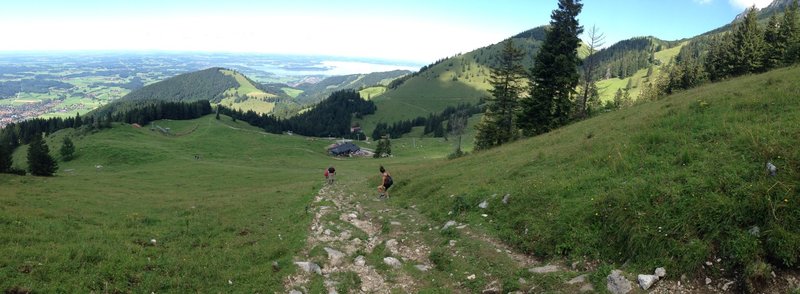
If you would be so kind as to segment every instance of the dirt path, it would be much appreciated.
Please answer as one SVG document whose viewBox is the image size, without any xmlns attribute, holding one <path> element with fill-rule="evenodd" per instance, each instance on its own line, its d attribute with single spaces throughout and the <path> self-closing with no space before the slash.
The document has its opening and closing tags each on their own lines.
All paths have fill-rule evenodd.
<svg viewBox="0 0 800 294">
<path fill-rule="evenodd" d="M 323 278 L 325 290 L 329 293 L 338 293 L 337 289 L 345 289 L 360 293 L 389 293 L 395 290 L 411 293 L 415 288 L 415 280 L 401 271 L 393 271 L 394 275 L 389 282 L 385 275 L 378 272 L 377 267 L 394 268 L 396 263 L 389 261 L 383 265 L 370 263 L 364 255 L 370 255 L 377 246 L 382 245 L 391 250 L 397 261 L 416 262 L 423 265 L 427 262 L 419 252 L 399 245 L 393 240 L 385 240 L 381 235 L 382 225 L 376 223 L 354 198 L 355 194 L 348 194 L 334 185 L 322 187 L 309 209 L 314 215 L 309 231 L 304 256 L 297 257 L 295 263 L 301 270 L 286 279 L 285 286 L 287 292 L 298 291 L 302 293 L 314 293 L 313 280 L 319 277 Z M 359 289 L 350 289 L 357 285 L 347 284 L 352 279 L 347 276 L 356 274 L 360 283 Z"/>
</svg>

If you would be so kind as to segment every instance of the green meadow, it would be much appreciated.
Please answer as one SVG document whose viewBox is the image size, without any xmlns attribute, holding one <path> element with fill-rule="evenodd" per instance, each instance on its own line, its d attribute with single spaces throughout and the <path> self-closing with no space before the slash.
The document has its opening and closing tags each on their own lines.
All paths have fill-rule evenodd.
<svg viewBox="0 0 800 294">
<path fill-rule="evenodd" d="M 48 178 L 0 175 L 0 219 L 2 252 L 0 256 L 0 288 L 9 289 L 16 286 L 41 292 L 250 292 L 272 290 L 282 288 L 282 277 L 295 269 L 288 265 L 298 248 L 304 245 L 306 224 L 309 220 L 303 209 L 321 185 L 319 171 L 333 161 L 323 153 L 327 142 L 296 137 L 264 134 L 240 122 L 236 123 L 207 117 L 192 121 L 159 121 L 152 124 L 171 129 L 172 136 L 145 128 L 117 125 L 111 130 L 92 133 L 65 129 L 47 140 L 52 154 L 56 154 L 63 136 L 71 136 L 77 148 L 77 159 L 61 163 L 57 176 Z M 24 146 L 15 153 L 15 165 L 25 167 Z M 284 266 L 280 272 L 273 272 L 272 261 Z"/>
</svg>

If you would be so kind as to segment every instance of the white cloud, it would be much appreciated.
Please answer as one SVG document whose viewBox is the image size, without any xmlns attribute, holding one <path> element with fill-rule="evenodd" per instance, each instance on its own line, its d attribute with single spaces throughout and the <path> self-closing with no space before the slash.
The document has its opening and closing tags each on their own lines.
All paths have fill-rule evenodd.
<svg viewBox="0 0 800 294">
<path fill-rule="evenodd" d="M 703 5 L 711 4 L 714 1 L 712 0 L 693 0 L 694 2 L 698 4 Z"/>
<path fill-rule="evenodd" d="M 752 7 L 754 5 L 758 8 L 763 8 L 768 6 L 768 5 L 772 3 L 772 0 L 729 0 L 730 4 L 736 7 L 737 8 L 745 9 L 746 8 Z M 706 1 L 704 0 L 699 0 L 702 1 Z"/>
</svg>

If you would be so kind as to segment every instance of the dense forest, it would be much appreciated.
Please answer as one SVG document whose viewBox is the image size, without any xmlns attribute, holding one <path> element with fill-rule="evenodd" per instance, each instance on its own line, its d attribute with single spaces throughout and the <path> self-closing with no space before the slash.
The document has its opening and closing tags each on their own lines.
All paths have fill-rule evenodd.
<svg viewBox="0 0 800 294">
<path fill-rule="evenodd" d="M 247 122 L 252 125 L 262 128 L 271 133 L 281 133 L 287 131 L 302 135 L 322 137 L 333 136 L 340 137 L 351 136 L 352 118 L 375 113 L 376 107 L 373 102 L 362 99 L 357 91 L 350 89 L 334 92 L 326 99 L 315 106 L 311 110 L 287 119 L 281 119 L 271 115 L 264 114 L 260 115 L 252 111 L 244 112 L 240 110 L 235 110 L 219 105 L 218 109 L 219 113 Z"/>
<path fill-rule="evenodd" d="M 52 89 L 69 89 L 73 87 L 73 85 L 58 81 L 38 78 L 36 79 L 24 79 L 17 81 L 10 81 L 0 82 L 0 99 L 7 98 L 15 96 L 18 92 L 37 93 L 47 93 Z"/>
</svg>

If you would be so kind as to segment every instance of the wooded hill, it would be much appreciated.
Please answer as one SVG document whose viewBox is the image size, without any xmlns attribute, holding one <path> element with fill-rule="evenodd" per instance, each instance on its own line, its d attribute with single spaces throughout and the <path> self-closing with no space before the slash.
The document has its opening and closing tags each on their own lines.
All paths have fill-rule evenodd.
<svg viewBox="0 0 800 294">
<path fill-rule="evenodd" d="M 296 98 L 297 104 L 303 104 L 316 103 L 327 97 L 334 92 L 347 89 L 359 89 L 374 86 L 387 86 L 396 79 L 412 73 L 406 70 L 394 70 L 394 71 L 347 75 L 329 77 L 317 83 L 312 84 L 308 83 L 300 84 L 296 88 L 304 91 Z"/>
</svg>

